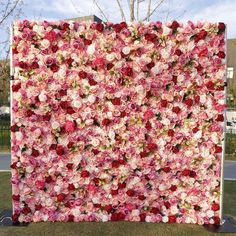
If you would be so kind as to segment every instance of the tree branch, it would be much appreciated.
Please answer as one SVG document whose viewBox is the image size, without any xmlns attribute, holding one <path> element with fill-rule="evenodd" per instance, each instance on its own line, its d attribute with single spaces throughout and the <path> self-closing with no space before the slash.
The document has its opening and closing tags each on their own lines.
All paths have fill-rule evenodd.
<svg viewBox="0 0 236 236">
<path fill-rule="evenodd" d="M 150 19 L 151 5 L 151 0 L 149 0 L 147 14 L 147 21 L 151 20 Z"/>
<path fill-rule="evenodd" d="M 134 11 L 134 0 L 130 0 L 130 21 L 134 21 L 135 20 Z"/>
<path fill-rule="evenodd" d="M 94 3 L 97 7 L 102 15 L 106 20 L 107 22 L 108 20 L 108 19 L 105 14 L 104 12 L 99 5 L 96 0 L 93 0 Z"/>
<path fill-rule="evenodd" d="M 144 21 L 148 20 L 146 19 L 150 19 L 150 18 L 158 8 L 165 0 L 161 0 L 156 6 L 150 13 L 150 14 L 146 16 L 143 20 Z"/>
<path fill-rule="evenodd" d="M 11 15 L 14 10 L 15 10 L 17 6 L 20 1 L 21 0 L 16 0 L 15 3 L 11 9 L 7 12 L 7 11 L 9 4 L 10 1 L 8 2 L 6 7 L 6 11 L 3 16 L 1 20 L 0 21 L 0 25 L 7 19 L 9 15 Z"/>
<path fill-rule="evenodd" d="M 116 0 L 120 10 L 121 16 L 123 21 L 126 21 L 125 15 L 123 9 L 119 0 Z"/>
</svg>

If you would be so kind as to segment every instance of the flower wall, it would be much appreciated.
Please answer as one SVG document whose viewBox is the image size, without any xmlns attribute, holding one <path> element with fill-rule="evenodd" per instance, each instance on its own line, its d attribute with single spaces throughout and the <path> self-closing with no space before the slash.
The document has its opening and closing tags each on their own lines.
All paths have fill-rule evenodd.
<svg viewBox="0 0 236 236">
<path fill-rule="evenodd" d="M 175 21 L 168 23 L 91 23 L 69 21 L 43 22 L 25 20 L 13 23 L 13 40 L 12 44 L 13 56 L 14 78 L 12 82 L 12 123 L 11 127 L 12 157 L 13 220 L 17 222 L 60 221 L 134 221 L 205 224 L 219 224 L 220 200 L 220 186 L 224 109 L 225 43 L 225 25 L 221 23 L 188 23 L 184 25 Z"/>
</svg>

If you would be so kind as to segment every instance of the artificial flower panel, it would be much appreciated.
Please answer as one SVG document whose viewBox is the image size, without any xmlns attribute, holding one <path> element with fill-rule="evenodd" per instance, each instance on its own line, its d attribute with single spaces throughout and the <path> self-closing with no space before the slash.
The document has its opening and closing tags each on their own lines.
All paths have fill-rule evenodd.
<svg viewBox="0 0 236 236">
<path fill-rule="evenodd" d="M 12 118 L 11 129 L 12 151 L 12 181 L 13 221 L 18 222 L 61 221 L 134 221 L 206 224 L 220 224 L 220 204 L 221 166 L 224 112 L 225 40 L 225 25 L 221 23 L 179 23 L 175 21 L 168 23 L 155 22 L 151 23 L 106 23 L 63 21 L 51 22 L 28 21 L 14 21 L 12 46 L 14 77 L 11 85 L 12 95 Z"/>
</svg>

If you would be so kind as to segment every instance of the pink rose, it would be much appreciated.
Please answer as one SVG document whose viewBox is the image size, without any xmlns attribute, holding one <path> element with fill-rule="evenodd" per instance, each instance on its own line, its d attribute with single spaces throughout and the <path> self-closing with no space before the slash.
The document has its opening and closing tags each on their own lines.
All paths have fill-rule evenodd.
<svg viewBox="0 0 236 236">
<path fill-rule="evenodd" d="M 71 133 L 75 131 L 76 127 L 76 123 L 72 121 L 68 121 L 70 120 L 66 121 L 65 125 L 64 123 L 64 128 L 66 133 Z"/>
</svg>

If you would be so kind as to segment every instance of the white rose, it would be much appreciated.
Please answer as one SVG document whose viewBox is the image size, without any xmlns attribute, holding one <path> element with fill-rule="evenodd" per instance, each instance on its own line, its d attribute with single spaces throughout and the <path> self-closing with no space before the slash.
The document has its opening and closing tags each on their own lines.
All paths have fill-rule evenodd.
<svg viewBox="0 0 236 236">
<path fill-rule="evenodd" d="M 43 93 L 40 93 L 38 97 L 39 99 L 39 101 L 44 102 L 47 100 L 47 96 Z"/>
<path fill-rule="evenodd" d="M 53 202 L 51 198 L 47 198 L 45 204 L 45 205 L 49 207 L 50 206 L 51 206 Z"/>
<path fill-rule="evenodd" d="M 200 96 L 200 103 L 205 103 L 206 101 L 206 95 L 204 94 Z"/>
<path fill-rule="evenodd" d="M 56 121 L 54 121 L 52 124 L 52 129 L 56 129 L 61 125 Z"/>
<path fill-rule="evenodd" d="M 206 214 L 209 218 L 214 216 L 214 211 L 212 210 L 208 210 L 206 213 Z"/>
<path fill-rule="evenodd" d="M 194 138 L 196 139 L 200 139 L 202 136 L 202 131 L 200 130 L 198 131 L 194 134 Z"/>
<path fill-rule="evenodd" d="M 57 185 L 54 187 L 54 191 L 58 193 L 60 192 L 61 188 L 61 187 Z"/>
<path fill-rule="evenodd" d="M 186 152 L 185 150 L 185 156 L 190 157 L 194 154 L 193 153 L 191 150 L 187 150 Z"/>
<path fill-rule="evenodd" d="M 89 45 L 87 49 L 87 53 L 91 55 L 94 54 L 95 50 L 95 44 L 90 44 L 92 45 Z"/>
<path fill-rule="evenodd" d="M 50 41 L 46 39 L 43 39 L 41 42 L 41 46 L 46 49 L 50 46 Z"/>
<path fill-rule="evenodd" d="M 106 215 L 102 215 L 102 222 L 104 222 L 108 221 L 108 216 Z"/>
<path fill-rule="evenodd" d="M 159 186 L 159 190 L 162 191 L 163 191 L 167 189 L 167 186 L 163 184 L 160 184 Z"/>
<path fill-rule="evenodd" d="M 16 131 L 18 132 L 15 132 L 15 136 L 17 141 L 21 141 L 23 139 L 23 135 L 20 131 Z"/>
<path fill-rule="evenodd" d="M 114 54 L 107 54 L 106 56 L 106 60 L 110 62 L 114 60 L 115 57 Z"/>
<path fill-rule="evenodd" d="M 101 142 L 97 139 L 93 139 L 92 138 L 91 143 L 94 147 L 97 147 L 100 143 Z"/>
<path fill-rule="evenodd" d="M 166 216 L 163 216 L 162 218 L 162 222 L 167 223 L 169 220 L 170 219 Z"/>
<path fill-rule="evenodd" d="M 96 96 L 92 95 L 89 95 L 87 99 L 88 102 L 93 103 L 96 101 Z"/>
<path fill-rule="evenodd" d="M 128 55 L 130 52 L 130 48 L 128 47 L 124 47 L 122 50 L 122 52 L 126 55 Z"/>
<path fill-rule="evenodd" d="M 171 28 L 167 27 L 168 26 L 163 25 L 162 30 L 163 28 L 163 33 L 161 34 L 166 35 L 167 35 L 171 32 Z"/>
<path fill-rule="evenodd" d="M 72 105 L 76 108 L 80 108 L 82 104 L 81 101 L 77 100 L 76 100 L 72 102 Z"/>
</svg>

